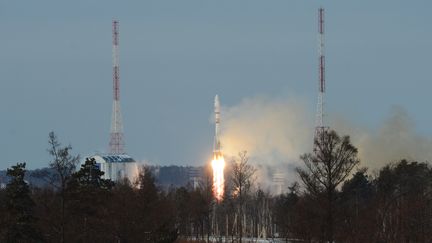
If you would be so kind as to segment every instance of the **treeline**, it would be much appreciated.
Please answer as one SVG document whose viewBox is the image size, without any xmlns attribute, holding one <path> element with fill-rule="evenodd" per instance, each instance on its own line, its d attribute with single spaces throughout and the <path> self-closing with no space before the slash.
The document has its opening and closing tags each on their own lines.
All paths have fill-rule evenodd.
<svg viewBox="0 0 432 243">
<path fill-rule="evenodd" d="M 292 242 L 432 242 L 432 169 L 428 163 L 403 160 L 389 164 L 372 175 L 364 168 L 360 168 L 356 150 L 347 136 L 341 137 L 333 131 L 322 131 L 315 141 L 314 151 L 300 156 L 305 165 L 298 169 L 299 181 L 289 186 L 289 192 L 282 195 L 273 195 L 257 187 L 255 174 L 256 170 L 249 162 L 246 152 L 240 153 L 238 157 L 227 163 L 226 180 L 224 199 L 218 202 L 213 199 L 211 170 L 207 167 L 199 186 L 171 187 L 165 190 L 158 187 L 151 169 L 143 167 L 136 182 L 123 181 L 115 183 L 104 179 L 94 160 L 87 159 L 84 164 L 76 168 L 79 158 L 71 155 L 69 146 L 63 147 L 52 132 L 49 136 L 51 160 L 50 166 L 56 173 L 45 176 L 50 186 L 42 187 L 30 187 L 25 180 L 25 163 L 19 163 L 6 171 L 10 179 L 5 188 L 0 189 L 0 242 L 196 242 L 245 242 L 252 238 L 277 238 Z"/>
<path fill-rule="evenodd" d="M 157 184 L 164 189 L 174 186 L 176 187 L 185 186 L 189 183 L 192 177 L 201 177 L 203 172 L 203 167 L 193 166 L 181 166 L 171 165 L 163 166 L 149 165 L 148 167 L 151 171 L 156 180 Z M 57 174 L 56 170 L 52 168 L 47 167 L 39 169 L 31 170 L 27 170 L 26 174 L 25 179 L 31 186 L 42 187 L 51 186 L 52 181 L 45 179 L 56 175 Z M 0 187 L 6 185 L 9 180 L 8 176 L 6 175 L 7 171 L 5 170 L 0 170 Z"/>
</svg>

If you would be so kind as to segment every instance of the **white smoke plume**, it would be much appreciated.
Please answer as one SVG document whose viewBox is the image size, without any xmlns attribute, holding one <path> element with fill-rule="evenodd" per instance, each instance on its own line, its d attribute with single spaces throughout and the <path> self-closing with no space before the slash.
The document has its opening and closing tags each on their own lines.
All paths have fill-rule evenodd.
<svg viewBox="0 0 432 243">
<path fill-rule="evenodd" d="M 226 158 L 237 156 L 238 152 L 246 150 L 250 158 L 249 162 L 257 168 L 257 181 L 261 188 L 273 190 L 275 182 L 273 177 L 275 173 L 284 175 L 286 180 L 285 189 L 288 183 L 298 180 L 295 172 L 295 168 L 303 165 L 298 156 L 305 153 L 310 152 L 312 148 L 315 111 L 306 108 L 306 103 L 297 97 L 289 98 L 273 98 L 262 96 L 258 97 L 247 98 L 238 104 L 230 107 L 222 107 L 222 136 L 221 140 Z M 395 107 L 391 110 L 390 115 L 378 129 L 372 129 L 364 128 L 342 117 L 332 118 L 328 125 L 337 131 L 339 135 L 350 135 L 353 144 L 359 149 L 360 167 L 367 167 L 372 170 L 381 168 L 385 164 L 405 158 L 421 161 L 425 161 L 432 158 L 432 142 L 431 138 L 417 134 L 413 123 L 403 109 Z M 328 117 L 332 117 L 331 113 Z"/>
<path fill-rule="evenodd" d="M 250 158 L 249 160 L 257 169 L 257 181 L 263 189 L 270 189 L 272 182 L 274 173 L 282 173 L 287 178 L 287 182 L 296 180 L 294 171 L 297 166 L 301 165 L 299 159 L 299 155 L 309 151 L 312 147 L 313 133 L 313 117 L 308 114 L 305 103 L 297 98 L 290 98 L 280 99 L 261 96 L 260 97 L 248 98 L 244 99 L 240 104 L 230 107 L 223 107 L 222 112 L 222 136 L 221 140 L 225 157 L 237 156 L 240 151 L 246 150 Z"/>
<path fill-rule="evenodd" d="M 334 126 L 339 133 L 350 135 L 353 143 L 359 150 L 359 156 L 361 160 L 361 165 L 369 168 L 373 170 L 379 169 L 383 166 L 391 162 L 396 162 L 402 159 L 414 160 L 423 162 L 428 161 L 432 158 L 432 140 L 430 136 L 422 135 L 417 132 L 414 123 L 404 109 L 398 106 L 392 107 L 388 116 L 380 126 L 376 129 L 361 128 L 341 119 L 335 119 Z"/>
</svg>

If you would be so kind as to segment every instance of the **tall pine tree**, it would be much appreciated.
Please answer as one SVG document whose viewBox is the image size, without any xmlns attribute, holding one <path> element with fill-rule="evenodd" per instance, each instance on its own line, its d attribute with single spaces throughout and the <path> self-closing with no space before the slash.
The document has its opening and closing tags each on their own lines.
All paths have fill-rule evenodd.
<svg viewBox="0 0 432 243">
<path fill-rule="evenodd" d="M 6 226 L 4 230 L 3 238 L 2 242 L 12 242 L 16 243 L 27 242 L 42 242 L 42 236 L 36 226 L 37 218 L 35 217 L 33 212 L 35 204 L 30 195 L 30 191 L 29 186 L 24 179 L 26 171 L 25 169 L 26 163 L 18 163 L 18 164 L 7 170 L 7 176 L 12 177 L 6 188 L 6 200 L 5 204 L 6 214 Z"/>
</svg>

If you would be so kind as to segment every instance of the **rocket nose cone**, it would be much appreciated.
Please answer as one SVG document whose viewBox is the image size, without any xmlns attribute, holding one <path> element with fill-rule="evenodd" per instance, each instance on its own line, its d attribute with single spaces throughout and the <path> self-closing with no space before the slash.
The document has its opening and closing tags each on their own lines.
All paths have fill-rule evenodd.
<svg viewBox="0 0 432 243">
<path fill-rule="evenodd" d="M 214 100 L 215 106 L 215 107 L 219 107 L 220 104 L 218 95 L 216 95 Z"/>
</svg>

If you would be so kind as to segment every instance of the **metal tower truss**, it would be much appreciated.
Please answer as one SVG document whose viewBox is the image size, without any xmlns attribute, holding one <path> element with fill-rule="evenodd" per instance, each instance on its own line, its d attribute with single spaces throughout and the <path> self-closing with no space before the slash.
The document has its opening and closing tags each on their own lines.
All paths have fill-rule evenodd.
<svg viewBox="0 0 432 243">
<path fill-rule="evenodd" d="M 122 119 L 120 108 L 120 89 L 119 66 L 119 34 L 118 21 L 114 19 L 112 23 L 113 41 L 113 107 L 111 124 L 110 135 L 110 140 L 109 145 L 110 149 L 110 154 L 123 154 L 124 152 L 123 130 Z"/>
<path fill-rule="evenodd" d="M 318 78 L 319 76 L 318 83 L 318 98 L 317 107 L 316 120 L 314 136 L 314 140 L 319 137 L 322 133 L 329 129 L 324 124 L 324 101 L 326 84 L 325 81 L 325 70 L 324 37 L 324 8 L 319 8 L 318 14 L 318 18 L 319 46 L 318 50 L 319 54 L 319 60 Z"/>
</svg>

